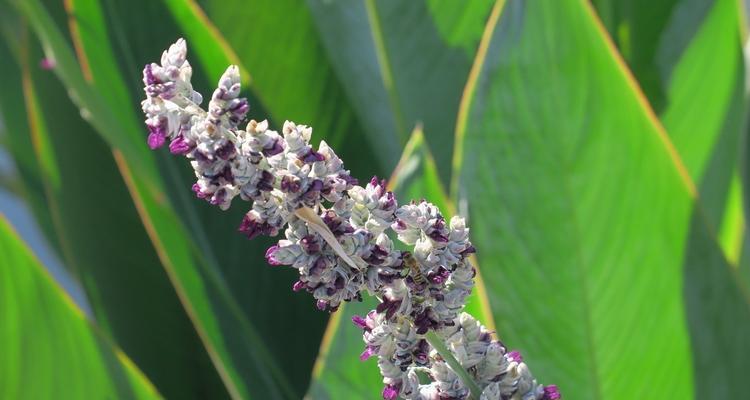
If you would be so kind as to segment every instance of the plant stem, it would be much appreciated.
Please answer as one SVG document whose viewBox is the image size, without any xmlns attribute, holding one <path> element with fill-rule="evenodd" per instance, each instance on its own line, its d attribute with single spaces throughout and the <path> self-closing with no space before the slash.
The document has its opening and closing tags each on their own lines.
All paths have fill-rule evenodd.
<svg viewBox="0 0 750 400">
<path fill-rule="evenodd" d="M 446 346 L 443 341 L 434 331 L 431 330 L 426 333 L 425 338 L 430 345 L 437 351 L 456 374 L 457 374 L 464 384 L 470 391 L 470 399 L 477 400 L 481 397 L 481 390 L 466 370 L 461 365 Z"/>
</svg>

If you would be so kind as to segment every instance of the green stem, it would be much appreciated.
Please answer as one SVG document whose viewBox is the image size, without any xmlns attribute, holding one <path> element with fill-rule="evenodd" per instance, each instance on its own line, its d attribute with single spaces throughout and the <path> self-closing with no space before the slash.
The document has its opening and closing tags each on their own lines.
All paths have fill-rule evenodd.
<svg viewBox="0 0 750 400">
<path fill-rule="evenodd" d="M 482 391 L 466 370 L 461 365 L 446 346 L 443 341 L 434 331 L 430 330 L 425 336 L 425 338 L 430 345 L 437 351 L 456 374 L 460 377 L 465 386 L 469 388 L 471 394 L 470 399 L 478 400 L 481 396 Z"/>
</svg>

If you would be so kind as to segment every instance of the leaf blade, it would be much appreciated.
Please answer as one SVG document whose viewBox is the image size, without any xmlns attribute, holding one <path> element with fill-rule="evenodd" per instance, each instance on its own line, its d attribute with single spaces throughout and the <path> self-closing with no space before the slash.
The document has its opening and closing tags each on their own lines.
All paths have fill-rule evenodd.
<svg viewBox="0 0 750 400">
<path fill-rule="evenodd" d="M 160 398 L 159 394 L 146 378 L 127 358 L 100 335 L 83 314 L 45 272 L 33 255 L 12 229 L 4 215 L 0 214 L 0 246 L 4 256 L 0 262 L 0 282 L 4 295 L 0 297 L 0 307 L 3 316 L 0 320 L 0 340 L 7 352 L 0 364 L 0 393 L 9 398 L 27 397 L 40 398 L 56 397 L 62 392 L 75 397 Z"/>
</svg>

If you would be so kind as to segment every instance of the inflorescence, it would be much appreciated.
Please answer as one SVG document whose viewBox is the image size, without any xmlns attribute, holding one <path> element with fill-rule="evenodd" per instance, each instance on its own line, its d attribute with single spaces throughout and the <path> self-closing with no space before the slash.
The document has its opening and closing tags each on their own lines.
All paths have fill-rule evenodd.
<svg viewBox="0 0 750 400">
<path fill-rule="evenodd" d="M 167 144 L 172 153 L 188 157 L 198 179 L 192 188 L 197 196 L 226 211 L 237 197 L 252 204 L 238 229 L 250 239 L 260 235 L 275 236 L 284 229 L 284 238 L 265 252 L 270 265 L 288 265 L 300 271 L 292 290 L 311 292 L 319 309 L 334 312 L 342 302 L 361 300 L 364 292 L 381 300 L 376 308 L 363 317 L 355 316 L 352 321 L 362 330 L 366 347 L 360 358 L 377 357 L 384 384 L 383 399 L 467 399 L 472 394 L 465 383 L 427 339 L 428 332 L 436 334 L 481 390 L 481 400 L 520 399 L 561 399 L 557 386 L 538 385 L 517 351 L 508 351 L 479 322 L 462 310 L 473 287 L 476 271 L 467 257 L 475 251 L 463 218 L 455 216 L 447 222 L 436 206 L 423 200 L 399 206 L 384 182 L 374 178 L 363 187 L 350 174 L 334 151 L 323 140 L 316 150 L 309 144 L 312 128 L 286 121 L 280 133 L 269 129 L 267 121 L 250 120 L 244 129 L 240 128 L 249 110 L 247 99 L 240 97 L 239 68 L 231 65 L 222 76 L 210 99 L 207 111 L 201 108 L 202 97 L 191 85 L 192 68 L 186 59 L 186 42 L 181 38 L 162 54 L 161 64 L 149 63 L 143 70 L 146 98 L 142 103 L 149 132 L 147 143 L 153 150 Z M 394 238 L 409 248 L 408 252 L 396 249 Z"/>
</svg>

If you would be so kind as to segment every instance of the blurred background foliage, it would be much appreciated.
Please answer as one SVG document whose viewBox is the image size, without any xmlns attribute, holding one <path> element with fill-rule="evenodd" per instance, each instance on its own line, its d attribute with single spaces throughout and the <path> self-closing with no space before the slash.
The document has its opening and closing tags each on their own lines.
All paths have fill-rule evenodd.
<svg viewBox="0 0 750 400">
<path fill-rule="evenodd" d="M 287 119 L 314 126 L 314 140 L 326 139 L 362 182 L 374 175 L 388 178 L 402 202 L 426 197 L 447 212 L 468 216 L 480 266 L 479 284 L 468 308 L 513 348 L 520 349 L 535 375 L 544 383 L 558 383 L 566 399 L 696 398 L 735 399 L 746 396 L 744 377 L 750 366 L 750 246 L 745 227 L 748 213 L 746 36 L 745 6 L 737 0 L 506 0 L 450 1 L 342 0 L 0 0 L 0 250 L 0 398 L 181 398 L 325 399 L 378 398 L 382 386 L 375 361 L 360 363 L 361 334 L 346 320 L 371 308 L 373 302 L 347 305 L 331 316 L 315 310 L 309 295 L 290 292 L 296 271 L 269 267 L 262 256 L 272 239 L 247 240 L 235 232 L 245 208 L 221 212 L 190 195 L 191 171 L 186 162 L 147 149 L 140 110 L 142 68 L 179 37 L 188 39 L 196 89 L 207 95 L 228 63 L 240 65 L 253 119 L 268 118 L 277 128 Z"/>
</svg>

